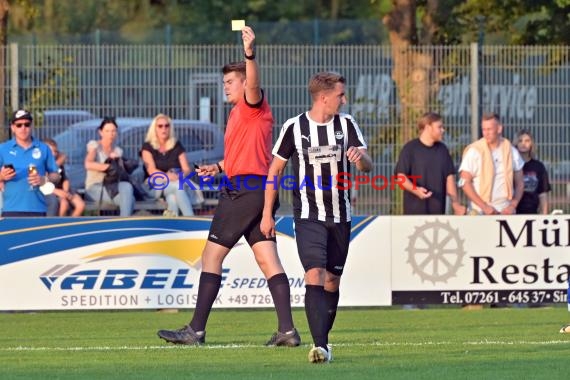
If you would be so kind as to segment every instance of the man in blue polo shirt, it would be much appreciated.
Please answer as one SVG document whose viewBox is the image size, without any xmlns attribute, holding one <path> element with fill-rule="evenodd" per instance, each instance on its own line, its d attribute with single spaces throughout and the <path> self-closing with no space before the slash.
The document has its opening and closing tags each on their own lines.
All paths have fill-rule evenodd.
<svg viewBox="0 0 570 380">
<path fill-rule="evenodd" d="M 0 182 L 4 183 L 2 216 L 45 216 L 47 209 L 45 196 L 40 190 L 40 186 L 45 185 L 47 173 L 49 181 L 56 182 L 59 176 L 58 168 L 50 148 L 44 143 L 32 137 L 32 127 L 33 117 L 27 110 L 18 110 L 12 116 L 10 126 L 13 138 L 0 145 Z"/>
</svg>

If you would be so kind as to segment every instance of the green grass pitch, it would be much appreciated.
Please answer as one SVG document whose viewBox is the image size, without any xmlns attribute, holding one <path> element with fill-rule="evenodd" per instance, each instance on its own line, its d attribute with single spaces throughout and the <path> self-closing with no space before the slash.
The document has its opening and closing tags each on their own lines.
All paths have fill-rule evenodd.
<svg viewBox="0 0 570 380">
<path fill-rule="evenodd" d="M 155 335 L 160 328 L 178 328 L 188 322 L 192 312 L 185 310 L 172 314 L 153 311 L 0 313 L 0 379 L 291 379 L 439 379 L 570 379 L 570 334 L 559 334 L 560 327 L 570 321 L 570 312 L 562 305 L 548 308 L 525 308 L 487 309 L 470 311 L 446 308 L 430 308 L 423 310 L 397 310 L 393 308 L 371 308 L 341 309 L 330 337 L 333 348 L 333 363 L 316 365 L 306 361 L 311 341 L 303 309 L 294 309 L 294 318 L 303 340 L 302 346 L 297 348 L 266 348 L 264 344 L 276 327 L 273 310 L 214 310 L 208 324 L 206 345 L 201 347 L 177 346 L 166 344 Z"/>
</svg>

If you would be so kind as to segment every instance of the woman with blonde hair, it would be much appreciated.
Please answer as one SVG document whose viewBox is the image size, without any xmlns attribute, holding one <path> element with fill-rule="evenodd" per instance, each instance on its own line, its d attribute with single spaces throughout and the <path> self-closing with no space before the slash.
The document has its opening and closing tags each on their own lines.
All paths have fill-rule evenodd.
<svg viewBox="0 0 570 380">
<path fill-rule="evenodd" d="M 144 165 L 145 180 L 144 185 L 150 195 L 156 199 L 164 196 L 168 206 L 168 212 L 174 215 L 190 216 L 194 215 L 190 198 L 184 188 L 180 186 L 179 175 L 188 176 L 191 172 L 184 147 L 176 137 L 174 126 L 170 117 L 164 114 L 158 114 L 151 122 L 143 145 L 140 152 Z M 153 178 L 165 180 L 167 176 L 168 181 L 160 182 L 160 188 L 154 183 Z"/>
</svg>

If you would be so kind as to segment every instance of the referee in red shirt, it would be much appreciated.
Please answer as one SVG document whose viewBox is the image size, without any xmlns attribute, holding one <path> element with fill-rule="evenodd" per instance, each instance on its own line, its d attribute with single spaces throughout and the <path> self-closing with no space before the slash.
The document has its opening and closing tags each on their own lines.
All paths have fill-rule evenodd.
<svg viewBox="0 0 570 380">
<path fill-rule="evenodd" d="M 170 343 L 198 345 L 205 343 L 205 328 L 213 304 L 217 296 L 221 284 L 222 262 L 243 235 L 253 251 L 256 260 L 267 280 L 278 318 L 278 329 L 266 344 L 270 346 L 299 346 L 300 338 L 294 326 L 291 313 L 289 283 L 277 253 L 275 236 L 267 238 L 261 233 L 260 225 L 264 202 L 264 186 L 272 157 L 271 153 L 272 141 L 273 116 L 269 105 L 260 86 L 259 70 L 255 58 L 254 43 L 255 35 L 251 27 L 245 26 L 242 31 L 245 61 L 225 65 L 222 70 L 223 74 L 224 91 L 229 102 L 234 105 L 228 118 L 225 136 L 224 160 L 215 164 L 201 166 L 197 171 L 199 176 L 211 176 L 225 172 L 227 176 L 226 186 L 222 189 L 219 202 L 210 229 L 207 243 L 202 254 L 202 272 L 200 278 L 196 308 L 192 319 L 189 324 L 178 330 L 159 330 L 158 336 Z M 273 210 L 274 215 L 278 205 Z"/>
</svg>

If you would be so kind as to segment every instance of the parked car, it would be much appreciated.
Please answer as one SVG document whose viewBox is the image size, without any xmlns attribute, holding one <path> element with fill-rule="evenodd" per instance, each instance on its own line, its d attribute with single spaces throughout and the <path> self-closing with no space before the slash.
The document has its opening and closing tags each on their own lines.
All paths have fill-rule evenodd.
<svg viewBox="0 0 570 380">
<path fill-rule="evenodd" d="M 64 131 L 71 125 L 83 121 L 96 118 L 96 116 L 89 112 L 84 110 L 53 109 L 43 111 L 41 119 L 36 121 L 36 127 L 34 133 L 35 137 L 42 139 L 47 138 L 51 138 Z"/>
<path fill-rule="evenodd" d="M 184 147 L 190 164 L 213 163 L 223 159 L 224 136 L 220 127 L 211 123 L 194 120 L 174 119 L 175 132 L 178 139 Z M 54 138 L 58 145 L 59 150 L 67 155 L 66 172 L 74 189 L 80 189 L 84 187 L 85 175 L 84 160 L 87 152 L 86 147 L 88 141 L 100 139 L 97 130 L 102 120 L 98 118 L 74 124 Z M 153 119 L 149 118 L 124 118 L 118 117 L 116 121 L 118 126 L 117 144 L 122 148 L 124 157 L 131 159 L 139 159 L 139 152 L 145 139 L 148 128 Z"/>
</svg>

